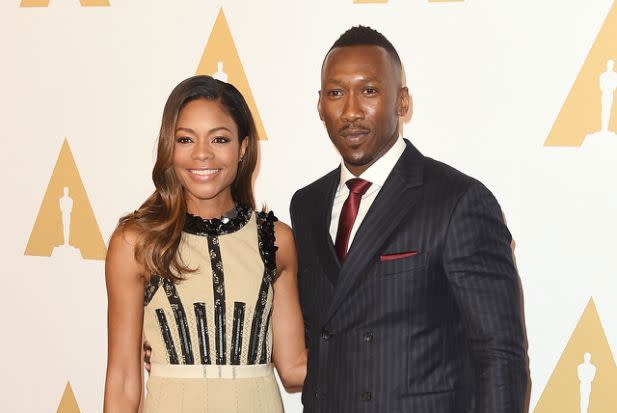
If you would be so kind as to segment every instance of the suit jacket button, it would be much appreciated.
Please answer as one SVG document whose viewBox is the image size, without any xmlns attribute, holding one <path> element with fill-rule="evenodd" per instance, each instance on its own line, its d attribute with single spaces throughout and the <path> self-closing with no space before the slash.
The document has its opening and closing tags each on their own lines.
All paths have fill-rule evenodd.
<svg viewBox="0 0 617 413">
<path fill-rule="evenodd" d="M 363 335 L 363 340 L 366 342 L 371 342 L 373 339 L 373 333 L 371 332 L 365 332 Z"/>
<path fill-rule="evenodd" d="M 316 389 L 314 393 L 314 395 L 315 399 L 320 400 L 321 400 L 325 399 L 325 393 L 321 392 L 320 389 Z"/>
<path fill-rule="evenodd" d="M 372 396 L 371 392 L 366 391 L 361 394 L 361 400 L 364 401 L 370 401 L 372 397 Z"/>
<path fill-rule="evenodd" d="M 331 335 L 326 329 L 322 330 L 321 335 L 322 340 L 326 341 L 330 339 Z"/>
</svg>

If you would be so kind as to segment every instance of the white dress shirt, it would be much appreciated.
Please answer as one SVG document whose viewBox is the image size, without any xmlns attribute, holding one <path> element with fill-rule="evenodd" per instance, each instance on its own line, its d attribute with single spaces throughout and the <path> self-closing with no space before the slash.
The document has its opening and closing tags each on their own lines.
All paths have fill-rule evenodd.
<svg viewBox="0 0 617 413">
<path fill-rule="evenodd" d="M 393 146 L 364 172 L 358 177 L 373 183 L 362 197 L 357 215 L 352 228 L 348 244 L 348 249 L 352 246 L 353 240 L 358 229 L 370 207 L 376 198 L 384 183 L 407 146 L 400 136 Z M 336 191 L 332 210 L 330 226 L 330 233 L 333 244 L 336 239 L 340 215 L 343 205 L 349 194 L 349 190 L 346 183 L 349 179 L 356 178 L 346 167 L 343 161 L 341 163 L 341 171 L 339 184 Z"/>
</svg>

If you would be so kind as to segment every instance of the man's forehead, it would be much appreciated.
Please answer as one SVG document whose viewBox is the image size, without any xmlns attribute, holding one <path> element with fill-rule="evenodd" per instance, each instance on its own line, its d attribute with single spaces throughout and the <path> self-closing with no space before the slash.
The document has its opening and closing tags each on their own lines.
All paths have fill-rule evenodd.
<svg viewBox="0 0 617 413">
<path fill-rule="evenodd" d="M 336 81 L 336 74 L 342 74 L 355 76 L 364 78 L 381 79 L 386 74 L 383 72 L 393 71 L 392 74 L 398 77 L 400 69 L 394 62 L 387 50 L 379 46 L 373 45 L 356 45 L 333 48 L 327 55 L 322 68 L 322 81 Z"/>
<path fill-rule="evenodd" d="M 366 60 L 366 61 L 378 59 L 384 59 L 391 60 L 391 59 L 387 50 L 380 46 L 374 45 L 355 45 L 351 46 L 343 46 L 334 48 L 325 56 L 324 65 L 334 61 L 337 61 L 345 59 L 353 59 L 359 61 Z"/>
<path fill-rule="evenodd" d="M 325 83 L 338 84 L 347 83 L 351 81 L 362 83 L 379 82 L 382 80 L 382 77 L 376 76 L 366 76 L 360 73 L 356 75 L 349 77 L 349 76 L 343 79 L 337 77 L 329 76 L 323 79 Z"/>
</svg>

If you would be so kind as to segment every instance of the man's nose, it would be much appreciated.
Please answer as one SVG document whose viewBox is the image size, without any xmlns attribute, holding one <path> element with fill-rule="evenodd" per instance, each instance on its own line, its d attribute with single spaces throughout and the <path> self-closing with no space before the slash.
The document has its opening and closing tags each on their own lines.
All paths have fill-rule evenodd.
<svg viewBox="0 0 617 413">
<path fill-rule="evenodd" d="M 356 95 L 351 93 L 346 96 L 343 111 L 341 115 L 342 120 L 346 122 L 353 122 L 364 118 L 364 112 L 362 107 Z"/>
</svg>

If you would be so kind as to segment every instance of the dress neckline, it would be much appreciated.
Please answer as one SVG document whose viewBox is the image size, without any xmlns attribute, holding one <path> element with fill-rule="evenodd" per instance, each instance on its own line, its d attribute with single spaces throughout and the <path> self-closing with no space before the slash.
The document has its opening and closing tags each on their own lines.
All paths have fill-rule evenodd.
<svg viewBox="0 0 617 413">
<path fill-rule="evenodd" d="M 220 218 L 205 219 L 199 216 L 187 213 L 185 224 L 183 230 L 188 233 L 201 236 L 218 236 L 232 233 L 241 230 L 248 222 L 252 215 L 252 210 L 249 206 L 237 203 L 232 213 Z"/>
</svg>

